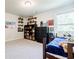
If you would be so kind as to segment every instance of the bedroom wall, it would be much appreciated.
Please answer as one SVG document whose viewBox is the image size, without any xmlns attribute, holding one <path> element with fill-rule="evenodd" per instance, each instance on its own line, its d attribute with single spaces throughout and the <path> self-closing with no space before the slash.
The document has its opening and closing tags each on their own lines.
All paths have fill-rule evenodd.
<svg viewBox="0 0 79 59">
<path fill-rule="evenodd" d="M 14 27 L 15 28 L 5 28 L 5 41 L 9 41 L 19 39 L 23 39 L 24 36 L 22 35 L 24 35 L 23 32 L 19 32 L 17 31 L 18 23 L 18 18 L 19 16 L 12 14 L 6 12 L 5 15 L 5 21 L 8 21 L 15 22 Z M 24 19 L 25 19 L 25 18 L 24 17 Z"/>
<path fill-rule="evenodd" d="M 68 5 L 70 6 L 61 7 L 53 9 L 51 9 L 49 10 L 36 15 L 35 15 L 37 18 L 37 23 L 39 27 L 40 25 L 40 21 L 44 21 L 42 22 L 45 23 L 49 20 L 52 19 L 54 20 L 55 30 L 56 30 L 57 25 L 56 27 L 57 21 L 57 17 L 55 17 L 59 14 L 66 13 L 74 10 L 74 6 L 72 5 Z"/>
<path fill-rule="evenodd" d="M 37 22 L 38 26 L 40 26 L 40 22 L 43 21 L 43 23 L 45 23 L 49 20 L 51 19 L 55 20 L 55 14 L 50 12 L 51 11 L 48 11 L 35 15 L 37 18 Z"/>
<path fill-rule="evenodd" d="M 70 6 L 61 7 L 49 10 L 39 14 L 35 15 L 37 18 L 37 23 L 39 27 L 40 25 L 40 21 L 43 21 L 43 23 L 47 22 L 49 19 L 53 19 L 54 21 L 54 29 L 55 31 L 53 32 L 58 32 L 57 29 L 57 17 L 55 17 L 59 14 L 61 14 L 69 12 L 74 11 L 74 6 L 72 5 L 68 5 Z M 62 30 L 61 34 L 63 32 Z"/>
</svg>

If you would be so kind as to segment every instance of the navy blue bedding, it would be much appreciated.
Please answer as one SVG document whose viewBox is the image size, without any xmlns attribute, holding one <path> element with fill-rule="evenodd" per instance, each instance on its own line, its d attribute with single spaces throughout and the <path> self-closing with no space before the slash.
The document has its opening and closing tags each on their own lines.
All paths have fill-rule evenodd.
<svg viewBox="0 0 79 59">
<path fill-rule="evenodd" d="M 59 44 L 61 42 L 65 40 L 65 38 L 56 38 L 48 44 L 46 50 L 46 52 L 48 52 L 62 56 L 67 57 L 67 53 L 65 53 L 63 49 Z"/>
</svg>

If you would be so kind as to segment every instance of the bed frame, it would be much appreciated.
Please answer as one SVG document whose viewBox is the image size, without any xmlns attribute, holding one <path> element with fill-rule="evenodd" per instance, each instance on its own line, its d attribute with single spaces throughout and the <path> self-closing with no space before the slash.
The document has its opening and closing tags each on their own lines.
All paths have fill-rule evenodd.
<svg viewBox="0 0 79 59">
<path fill-rule="evenodd" d="M 43 39 L 43 59 L 48 59 L 46 58 L 51 59 L 61 59 L 57 57 L 49 54 L 46 52 L 46 40 L 48 39 L 44 38 Z M 72 48 L 74 45 L 75 44 L 72 44 L 68 43 L 68 55 L 67 59 L 74 59 L 74 57 L 72 56 L 74 56 Z"/>
<path fill-rule="evenodd" d="M 46 59 L 46 57 L 50 59 L 57 59 L 57 58 L 53 56 L 46 53 L 46 38 L 43 38 L 43 59 Z"/>
</svg>

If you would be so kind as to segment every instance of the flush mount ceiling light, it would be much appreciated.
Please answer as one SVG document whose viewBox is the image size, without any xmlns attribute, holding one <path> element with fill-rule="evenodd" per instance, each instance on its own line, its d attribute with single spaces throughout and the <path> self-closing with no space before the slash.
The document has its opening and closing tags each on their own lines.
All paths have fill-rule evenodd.
<svg viewBox="0 0 79 59">
<path fill-rule="evenodd" d="M 25 1 L 25 5 L 26 7 L 30 7 L 31 5 L 31 1 Z"/>
</svg>

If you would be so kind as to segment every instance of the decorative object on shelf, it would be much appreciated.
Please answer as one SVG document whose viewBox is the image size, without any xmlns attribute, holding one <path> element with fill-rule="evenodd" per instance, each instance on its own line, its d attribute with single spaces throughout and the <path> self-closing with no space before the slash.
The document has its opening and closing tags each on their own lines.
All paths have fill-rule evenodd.
<svg viewBox="0 0 79 59">
<path fill-rule="evenodd" d="M 23 32 L 23 17 L 19 17 L 18 20 L 18 32 Z"/>
<path fill-rule="evenodd" d="M 54 29 L 54 27 L 49 27 L 49 33 L 53 33 Z"/>
<path fill-rule="evenodd" d="M 35 40 L 35 29 L 37 26 L 36 22 L 37 23 L 36 21 L 37 17 L 30 16 L 29 18 L 28 16 L 28 20 L 27 25 L 24 26 L 24 38 L 26 39 Z"/>
<path fill-rule="evenodd" d="M 37 19 L 37 17 L 29 16 L 28 20 L 32 20 L 33 21 L 35 19 Z"/>
<path fill-rule="evenodd" d="M 52 19 L 48 20 L 48 26 L 54 26 L 54 21 L 55 20 Z"/>
<path fill-rule="evenodd" d="M 53 19 L 49 19 L 47 23 L 48 23 L 49 31 L 50 34 L 52 32 L 53 34 L 54 30 L 54 20 Z"/>
<path fill-rule="evenodd" d="M 43 21 L 40 22 L 40 27 L 43 27 Z"/>
</svg>

